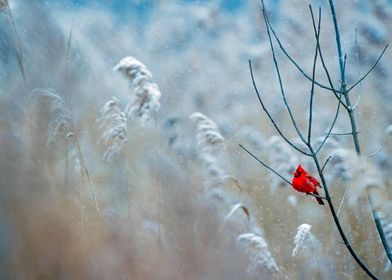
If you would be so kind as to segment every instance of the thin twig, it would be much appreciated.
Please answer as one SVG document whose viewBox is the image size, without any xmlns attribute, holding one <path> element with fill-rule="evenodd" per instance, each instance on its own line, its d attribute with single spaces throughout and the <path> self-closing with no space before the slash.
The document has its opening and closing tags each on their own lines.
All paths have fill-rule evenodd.
<svg viewBox="0 0 392 280">
<path fill-rule="evenodd" d="M 288 184 L 291 186 L 292 185 L 290 181 L 285 178 L 280 174 L 276 171 L 261 160 L 247 149 L 241 144 L 239 144 L 239 146 L 255 159 L 266 168 L 270 170 L 272 172 L 278 176 Z"/>
<path fill-rule="evenodd" d="M 339 26 L 338 28 L 337 18 L 334 5 L 332 0 L 329 0 L 330 7 L 334 25 L 335 35 L 335 40 L 337 45 L 338 57 L 339 64 L 341 76 L 341 83 L 343 84 L 345 83 L 345 79 L 343 67 L 344 60 L 343 55 L 341 44 Z"/>
<path fill-rule="evenodd" d="M 321 149 L 328 139 L 329 138 L 338 118 L 340 109 L 340 105 L 343 104 L 340 102 L 342 94 L 340 91 L 339 96 L 339 100 L 335 115 L 333 121 L 327 134 L 322 142 L 316 151 L 316 154 L 318 154 Z"/>
<path fill-rule="evenodd" d="M 264 7 L 263 8 L 263 15 L 265 19 L 265 22 L 271 50 L 272 54 L 272 56 L 275 68 L 278 79 L 280 90 L 281 95 L 283 99 L 283 101 L 288 112 L 292 123 L 299 137 L 300 137 L 304 144 L 306 144 L 307 143 L 296 122 L 290 107 L 286 98 L 286 96 L 281 76 L 280 71 L 279 65 L 277 61 L 275 52 L 271 36 L 269 27 L 266 21 L 267 21 L 266 16 L 266 11 Z"/>
<path fill-rule="evenodd" d="M 353 133 L 355 134 L 359 134 L 360 132 L 361 131 L 356 131 L 354 132 L 338 133 L 330 133 L 331 136 L 343 136 L 352 135 Z M 327 132 L 324 134 L 328 134 Z"/>
<path fill-rule="evenodd" d="M 314 58 L 313 62 L 312 77 L 312 83 L 311 87 L 309 115 L 308 130 L 308 134 L 307 143 L 311 145 L 311 135 L 312 121 L 313 105 L 313 101 L 315 86 L 315 77 L 317 62 L 318 53 L 319 45 L 320 28 L 321 20 L 321 8 L 319 11 L 319 16 L 317 33 L 316 38 L 316 45 Z"/>
<path fill-rule="evenodd" d="M 288 53 L 281 42 L 272 25 L 267 14 L 266 15 L 265 19 L 267 20 L 267 23 L 275 39 L 279 46 L 279 47 L 284 54 L 289 60 L 298 70 L 302 75 L 310 81 L 312 81 L 312 79 L 299 65 Z M 321 82 L 314 81 L 315 84 L 321 88 L 331 91 L 332 91 L 332 88 L 331 88 L 320 83 Z"/>
<path fill-rule="evenodd" d="M 163 201 L 162 192 L 162 181 L 160 169 L 158 169 L 156 180 L 156 182 L 158 186 L 158 193 L 157 208 L 158 228 L 158 250 L 161 250 L 162 242 L 162 231 L 161 227 L 162 221 L 162 212 L 161 214 L 162 208 L 162 199 Z M 157 159 L 158 159 L 158 155 L 160 154 L 160 139 L 158 131 L 157 113 L 158 112 L 154 111 L 154 120 L 155 140 L 155 147 Z M 162 251 L 159 251 L 159 256 L 161 252 Z"/>
<path fill-rule="evenodd" d="M 343 195 L 338 208 L 337 214 L 338 218 L 344 201 L 347 193 L 348 186 L 346 185 L 344 190 Z"/>
<path fill-rule="evenodd" d="M 320 44 L 320 43 L 318 44 L 319 48 L 319 53 L 320 59 L 322 63 L 323 68 L 328 80 L 330 86 L 332 91 L 343 107 L 347 109 L 348 108 L 346 104 L 341 100 L 341 95 L 343 94 L 342 89 L 338 91 L 339 90 L 336 90 L 333 84 L 332 80 L 325 62 L 324 59 Z M 315 23 L 313 27 L 314 28 L 314 32 L 317 40 L 317 29 Z M 314 19 L 313 12 L 311 12 L 312 17 L 312 21 L 314 21 Z M 338 94 L 339 92 L 339 96 Z"/>
<path fill-rule="evenodd" d="M 80 146 L 79 141 L 76 135 L 72 135 L 73 138 L 77 147 L 82 164 L 87 178 L 94 201 L 95 202 L 96 210 L 99 216 L 101 215 L 100 210 L 95 192 L 94 188 L 91 182 L 90 176 L 86 165 L 85 162 L 83 154 Z"/>
<path fill-rule="evenodd" d="M 323 173 L 324 170 L 332 156 L 330 155 L 325 162 L 321 169 L 321 173 Z"/>
<path fill-rule="evenodd" d="M 370 195 L 368 195 L 368 198 L 372 213 L 376 226 L 378 232 L 383 245 L 384 249 L 389 260 L 392 264 L 392 254 L 391 247 L 390 247 L 381 223 L 380 218 L 376 209 L 375 208 L 373 201 Z"/>
<path fill-rule="evenodd" d="M 364 159 L 368 159 L 375 156 L 376 155 L 382 151 L 382 148 L 379 148 L 378 150 L 366 156 L 361 157 Z"/>
<path fill-rule="evenodd" d="M 338 118 L 340 109 L 340 105 L 342 104 L 344 105 L 341 101 L 342 94 L 341 90 L 339 93 L 338 104 L 334 118 L 327 135 L 326 136 L 316 151 L 316 156 L 328 139 L 332 130 L 334 127 Z M 334 90 L 334 93 L 336 93 L 333 86 L 332 81 L 330 77 L 329 72 L 324 61 L 321 48 L 320 49 L 320 44 L 318 44 L 318 48 L 323 67 L 328 79 L 332 89 Z M 319 41 L 319 35 L 318 28 L 320 27 L 316 28 L 316 26 L 314 16 L 311 6 L 309 4 L 312 20 L 315 36 L 317 41 Z M 345 67 L 344 65 L 343 68 Z"/>
<path fill-rule="evenodd" d="M 316 194 L 311 193 L 307 193 L 305 194 L 311 196 L 322 199 L 327 200 L 327 197 L 318 195 Z M 333 198 L 333 196 L 330 196 L 330 198 Z"/>
<path fill-rule="evenodd" d="M 67 43 L 66 56 L 66 63 L 67 67 L 69 63 L 69 56 L 71 48 L 72 37 L 73 33 L 74 21 L 74 19 L 72 19 L 71 26 L 69 34 Z"/>
<path fill-rule="evenodd" d="M 372 153 L 366 156 L 363 156 L 363 159 L 368 159 L 372 157 L 373 157 L 379 153 L 383 150 L 383 148 L 379 148 L 379 149 Z"/>
<path fill-rule="evenodd" d="M 347 88 L 347 93 L 348 93 L 356 86 L 360 83 L 372 72 L 379 62 L 383 56 L 387 49 L 389 45 L 387 44 L 384 48 L 382 52 L 379 56 L 375 63 L 374 64 L 368 71 L 365 75 L 364 75 L 353 85 L 348 89 Z"/>
<path fill-rule="evenodd" d="M 262 107 L 263 111 L 264 111 L 279 134 L 286 142 L 296 150 L 301 153 L 305 155 L 309 156 L 309 154 L 303 151 L 289 140 L 282 132 L 279 128 L 269 112 L 266 108 L 263 101 L 262 100 L 260 95 L 254 78 L 252 64 L 251 65 L 251 60 L 249 60 L 249 65 L 251 77 L 253 85 L 255 91 L 259 101 Z"/>
<path fill-rule="evenodd" d="M 355 32 L 355 47 L 354 45 L 355 51 L 355 59 L 356 65 L 357 75 L 360 76 L 360 56 L 358 38 L 358 31 L 356 27 Z M 362 85 L 360 84 L 359 83 L 360 87 L 358 93 L 357 102 L 356 100 L 355 104 L 352 109 L 353 109 L 354 112 L 359 105 L 361 99 L 362 93 Z"/>
<path fill-rule="evenodd" d="M 346 104 L 345 108 L 349 116 L 350 121 L 352 129 L 352 131 L 357 131 L 355 117 L 351 105 L 350 97 L 349 97 L 345 81 L 344 62 L 342 54 L 342 50 L 341 46 L 339 26 L 338 26 L 336 14 L 334 5 L 333 0 L 329 0 L 329 3 L 333 20 L 334 27 L 337 47 L 338 54 L 339 60 L 340 71 L 341 81 L 341 89 L 345 98 Z M 353 139 L 356 151 L 359 156 L 361 152 L 358 136 L 353 133 Z"/>
</svg>

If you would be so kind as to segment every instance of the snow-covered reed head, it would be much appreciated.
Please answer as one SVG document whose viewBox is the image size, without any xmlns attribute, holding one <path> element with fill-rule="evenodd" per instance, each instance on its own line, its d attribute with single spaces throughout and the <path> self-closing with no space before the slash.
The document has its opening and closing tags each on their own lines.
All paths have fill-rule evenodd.
<svg viewBox="0 0 392 280">
<path fill-rule="evenodd" d="M 220 133 L 216 124 L 210 119 L 206 116 L 198 112 L 196 112 L 190 115 L 190 119 L 195 122 L 196 126 L 196 139 L 199 150 L 198 156 L 204 166 L 205 171 L 207 176 L 207 189 L 210 189 L 222 186 L 224 179 L 227 175 L 225 169 L 221 165 L 218 154 L 215 153 L 225 149 L 224 138 Z"/>
<path fill-rule="evenodd" d="M 122 59 L 113 69 L 123 74 L 124 77 L 129 80 L 131 88 L 134 94 L 130 96 L 130 103 L 127 107 L 126 112 L 129 117 L 140 119 L 140 123 L 143 125 L 156 114 L 155 113 L 159 110 L 161 94 L 157 85 L 152 80 L 151 72 L 147 69 L 145 65 L 133 57 L 129 56 Z"/>
<path fill-rule="evenodd" d="M 114 157 L 120 153 L 122 145 L 127 142 L 127 120 L 125 114 L 121 111 L 120 104 L 119 100 L 112 96 L 112 99 L 107 102 L 103 106 L 100 111 L 100 116 L 97 120 L 101 131 L 101 141 L 105 146 L 106 150 L 103 155 L 102 159 L 106 161 L 111 161 Z"/>
<path fill-rule="evenodd" d="M 262 236 L 251 233 L 245 233 L 238 236 L 237 243 L 243 247 L 246 254 L 248 254 L 249 260 L 250 262 L 247 271 L 248 274 L 253 276 L 262 275 L 266 273 L 275 273 L 279 271 L 279 269 L 268 248 L 268 244 Z"/>
<path fill-rule="evenodd" d="M 74 131 L 70 112 L 67 110 L 63 101 L 62 98 L 53 92 L 48 90 L 38 89 L 34 89 L 31 93 L 29 97 L 30 99 L 30 103 L 33 107 L 37 116 L 36 117 L 35 124 L 40 131 L 44 131 L 46 134 L 46 145 L 49 146 L 57 142 L 65 139 L 69 135 L 73 135 Z"/>
<path fill-rule="evenodd" d="M 225 149 L 224 141 L 223 137 L 218 130 L 217 124 L 203 114 L 198 112 L 192 113 L 190 117 L 196 124 L 196 137 L 197 143 L 202 152 L 206 152 L 207 153 L 212 152 L 216 150 Z"/>
<path fill-rule="evenodd" d="M 292 253 L 293 258 L 295 256 L 306 247 L 306 244 L 310 241 L 311 235 L 311 231 L 310 231 L 312 226 L 308 224 L 302 224 L 297 228 L 297 232 L 294 238 L 294 242 L 295 246 Z"/>
</svg>

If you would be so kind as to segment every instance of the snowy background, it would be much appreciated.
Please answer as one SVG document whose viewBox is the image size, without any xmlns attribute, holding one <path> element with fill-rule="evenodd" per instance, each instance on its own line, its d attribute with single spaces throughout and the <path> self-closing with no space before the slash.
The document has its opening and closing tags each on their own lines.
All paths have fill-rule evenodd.
<svg viewBox="0 0 392 280">
<path fill-rule="evenodd" d="M 0 206 L 0 274 L 9 279 L 367 279 L 341 242 L 327 206 L 319 207 L 315 199 L 296 192 L 258 163 L 238 146 L 240 142 L 290 179 L 298 163 L 315 174 L 315 165 L 291 148 L 279 137 L 262 110 L 253 89 L 247 60 L 252 60 L 257 85 L 265 103 L 288 138 L 298 141 L 282 102 L 262 14 L 260 1 L 230 0 L 222 1 L 148 0 L 68 1 L 10 0 L 9 5 L 16 28 L 17 41 L 7 9 L 0 16 Z M 326 175 L 335 206 L 354 249 L 382 280 L 392 277 L 367 201 L 367 188 L 374 185 L 377 208 L 382 214 L 392 244 L 391 188 L 392 144 L 391 53 L 388 49 L 374 71 L 351 92 L 353 103 L 361 96 L 355 115 L 359 128 L 359 137 L 365 160 L 356 159 L 352 138 L 348 136 L 332 136 L 320 156 L 323 160 L 332 154 Z M 345 0 L 335 2 L 340 27 L 343 51 L 347 54 L 347 84 L 352 85 L 373 65 L 385 46 L 391 41 L 392 0 L 363 1 Z M 265 2 L 272 23 L 286 49 L 307 73 L 311 73 L 315 44 L 308 4 L 322 8 L 321 47 L 334 84 L 339 85 L 339 72 L 334 31 L 328 1 L 272 0 Z M 161 92 L 160 109 L 143 125 L 130 115 L 125 121 L 126 141 L 116 142 L 120 150 L 110 162 L 102 160 L 106 149 L 100 118 L 104 104 L 113 97 L 117 98 L 119 112 L 125 110 L 136 90 L 114 67 L 126 56 L 132 56 L 145 65 Z M 303 77 L 281 52 L 277 51 L 286 93 L 300 128 L 306 131 L 311 83 Z M 325 135 L 336 110 L 337 100 L 330 92 L 316 88 L 313 135 L 316 142 Z M 200 141 L 198 123 L 188 117 L 198 111 L 211 119 L 203 123 L 210 128 L 223 148 L 208 152 Z M 293 257 L 294 239 L 299 225 L 311 224 L 311 235 L 304 249 Z M 342 112 L 334 129 L 336 133 L 349 132 L 351 128 L 346 112 Z M 57 98 L 55 108 L 46 100 L 39 99 L 43 89 Z M 18 40 L 22 49 L 26 86 L 20 73 Z M 71 137 L 55 126 L 59 119 L 68 124 L 67 129 L 75 135 Z M 90 186 L 95 189 L 100 211 L 98 215 Z M 327 85 L 321 66 L 316 77 Z M 56 141 L 47 140 L 54 132 Z"/>
</svg>

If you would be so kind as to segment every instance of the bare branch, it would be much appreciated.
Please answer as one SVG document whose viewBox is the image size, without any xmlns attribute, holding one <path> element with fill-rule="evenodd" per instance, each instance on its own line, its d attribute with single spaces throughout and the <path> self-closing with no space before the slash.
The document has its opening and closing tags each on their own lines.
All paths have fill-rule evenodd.
<svg viewBox="0 0 392 280">
<path fill-rule="evenodd" d="M 311 196 L 322 199 L 327 200 L 327 198 L 323 196 L 318 195 L 311 193 L 307 193 L 305 194 Z M 332 196 L 329 197 L 332 198 Z"/>
<path fill-rule="evenodd" d="M 384 149 L 380 148 L 379 149 L 372 153 L 366 156 L 363 156 L 363 159 L 368 159 L 372 157 L 373 157 L 379 153 Z"/>
<path fill-rule="evenodd" d="M 346 184 L 343 194 L 343 195 L 341 199 L 337 213 L 337 217 L 339 217 L 340 212 L 342 208 L 343 204 L 344 201 L 347 193 L 348 187 Z"/>
<path fill-rule="evenodd" d="M 289 55 L 287 51 L 284 47 L 274 29 L 271 23 L 267 14 L 266 13 L 265 19 L 279 47 L 283 53 L 289 60 L 298 70 L 302 75 L 310 81 L 314 80 L 312 78 L 312 77 L 305 72 L 293 58 Z M 327 90 L 332 91 L 332 88 L 324 85 L 319 82 L 315 81 L 314 81 L 315 85 L 319 86 L 319 87 Z"/>
<path fill-rule="evenodd" d="M 359 134 L 360 132 L 361 131 L 356 131 L 354 132 L 338 133 L 330 133 L 331 136 L 344 136 L 348 135 Z M 324 134 L 328 134 L 327 132 Z"/>
<path fill-rule="evenodd" d="M 255 82 L 252 65 L 250 59 L 249 61 L 249 65 L 251 77 L 254 89 L 264 112 L 265 112 L 277 131 L 282 138 L 291 146 L 296 150 L 301 153 L 305 155 L 310 156 L 309 154 L 302 150 L 294 144 L 286 137 L 284 135 L 277 125 L 269 112 L 266 108 L 263 101 L 262 100 Z"/>
<path fill-rule="evenodd" d="M 338 104 L 334 118 L 327 135 L 326 136 L 316 151 L 316 155 L 317 155 L 329 137 L 331 132 L 335 125 L 338 118 L 340 109 L 340 105 L 342 104 L 344 105 L 341 100 L 342 94 L 340 90 L 338 100 Z M 330 83 L 331 87 L 334 91 L 335 95 L 337 95 L 335 91 L 330 77 L 329 72 L 324 62 L 324 61 L 321 49 L 319 43 L 318 45 L 317 43 L 320 56 L 321 62 L 322 60 L 323 67 Z M 316 26 L 314 16 L 311 6 L 309 4 L 312 20 L 312 22 L 315 34 L 316 40 L 319 41 L 318 34 L 319 36 L 319 32 Z M 347 57 L 345 56 L 343 68 L 343 72 L 344 71 L 346 63 L 346 59 Z"/>
<path fill-rule="evenodd" d="M 321 7 L 319 10 L 319 16 L 317 32 L 316 37 L 316 47 L 313 64 L 312 75 L 312 81 L 310 99 L 309 114 L 308 131 L 308 135 L 307 142 L 309 146 L 311 143 L 311 135 L 312 121 L 313 105 L 313 101 L 315 85 L 315 77 L 317 61 L 319 45 L 320 28 L 321 20 Z"/>
<path fill-rule="evenodd" d="M 263 6 L 263 17 L 264 15 L 266 25 L 268 38 L 269 38 L 270 48 L 272 52 L 272 56 L 276 72 L 278 78 L 281 95 L 283 99 L 283 101 L 288 112 L 293 125 L 298 135 L 306 145 L 306 141 L 304 137 L 298 127 L 293 115 L 290 107 L 288 103 L 283 85 L 282 78 L 280 73 L 280 69 L 276 58 L 274 47 L 271 36 L 269 26 L 268 26 L 266 17 L 267 17 L 265 8 Z"/>
<path fill-rule="evenodd" d="M 252 153 L 243 146 L 244 145 L 239 144 L 239 146 L 255 159 L 266 168 L 278 176 L 288 184 L 291 186 L 292 185 L 290 181 L 289 180 L 285 178 L 280 174 L 272 168 L 266 164 Z"/>
<path fill-rule="evenodd" d="M 380 218 L 376 209 L 375 208 L 374 204 L 370 195 L 368 195 L 368 198 L 372 213 L 376 226 L 378 232 L 388 258 L 391 263 L 392 263 L 392 252 L 391 248 L 388 243 L 384 230 L 381 223 Z"/>
<path fill-rule="evenodd" d="M 379 62 L 383 56 L 387 49 L 389 45 L 387 44 L 384 48 L 383 50 L 376 61 L 373 65 L 368 71 L 365 75 L 364 75 L 353 85 L 348 89 L 347 88 L 347 93 L 349 92 L 356 86 L 360 83 L 372 72 Z"/>
<path fill-rule="evenodd" d="M 330 155 L 325 162 L 321 169 L 321 173 L 323 173 L 324 170 L 332 156 Z"/>
<path fill-rule="evenodd" d="M 343 104 L 340 102 L 341 100 L 342 93 L 339 93 L 339 100 L 335 115 L 333 121 L 327 134 L 317 150 L 316 149 L 316 154 L 318 154 L 318 153 L 321 149 L 328 139 L 329 138 L 338 118 L 340 109 L 340 105 Z"/>
<path fill-rule="evenodd" d="M 341 100 L 341 94 L 343 93 L 342 90 L 338 91 L 335 89 L 330 75 L 327 67 L 324 60 L 323 55 L 320 44 L 319 42 L 318 46 L 319 54 L 321 62 L 331 88 L 335 96 L 339 101 L 344 108 L 347 109 L 348 109 L 347 105 Z M 311 10 L 312 21 L 314 30 L 314 32 L 317 40 L 317 30 L 316 26 L 312 9 Z M 339 96 L 338 94 L 339 92 Z"/>
</svg>

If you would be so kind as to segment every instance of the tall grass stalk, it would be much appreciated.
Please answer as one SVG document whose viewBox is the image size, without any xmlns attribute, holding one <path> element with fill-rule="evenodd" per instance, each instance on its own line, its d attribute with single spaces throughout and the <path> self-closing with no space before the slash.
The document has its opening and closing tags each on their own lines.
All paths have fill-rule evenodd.
<svg viewBox="0 0 392 280">
<path fill-rule="evenodd" d="M 162 220 L 161 216 L 162 200 L 162 182 L 161 178 L 160 169 L 158 168 L 157 170 L 156 179 L 158 187 L 158 193 L 157 208 L 158 228 L 158 241 L 159 251 L 160 249 L 162 244 L 161 243 L 161 224 Z M 156 148 L 155 146 L 157 161 L 160 153 L 160 135 L 158 130 L 157 117 L 157 113 L 158 112 L 154 111 L 154 124 L 155 142 Z"/>
<path fill-rule="evenodd" d="M 23 81 L 25 89 L 27 90 L 27 81 L 25 72 L 24 61 L 24 57 L 22 45 L 18 34 L 14 18 L 10 8 L 8 0 L 0 0 L 0 12 L 4 12 L 6 14 L 11 26 L 11 31 L 14 38 L 14 42 L 17 50 L 17 52 L 16 52 L 18 64 Z"/>
<path fill-rule="evenodd" d="M 87 178 L 94 201 L 97 213 L 100 218 L 101 214 L 101 212 L 98 203 L 94 187 L 93 187 L 89 173 L 89 172 L 85 163 L 84 157 L 81 149 L 79 141 L 76 135 L 72 135 L 72 137 L 77 148 L 81 162 Z"/>
</svg>

